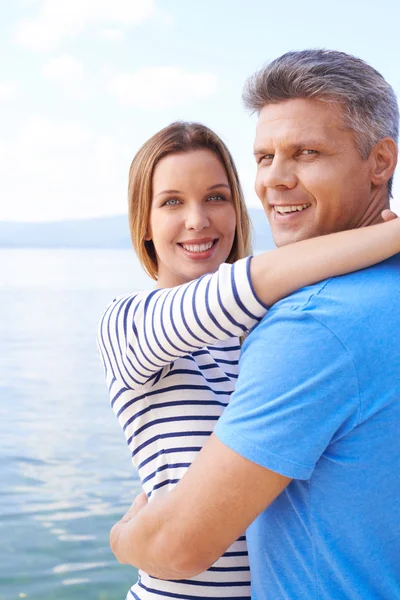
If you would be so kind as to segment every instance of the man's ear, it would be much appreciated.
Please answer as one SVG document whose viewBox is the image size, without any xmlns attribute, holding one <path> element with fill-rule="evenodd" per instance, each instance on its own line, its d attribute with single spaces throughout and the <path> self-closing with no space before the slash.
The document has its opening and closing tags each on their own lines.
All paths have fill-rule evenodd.
<svg viewBox="0 0 400 600">
<path fill-rule="evenodd" d="M 372 172 L 371 180 L 373 184 L 379 186 L 387 183 L 394 173 L 396 167 L 398 155 L 398 149 L 394 140 L 387 136 L 378 142 L 371 151 L 370 157 L 372 168 L 371 174 Z"/>
</svg>

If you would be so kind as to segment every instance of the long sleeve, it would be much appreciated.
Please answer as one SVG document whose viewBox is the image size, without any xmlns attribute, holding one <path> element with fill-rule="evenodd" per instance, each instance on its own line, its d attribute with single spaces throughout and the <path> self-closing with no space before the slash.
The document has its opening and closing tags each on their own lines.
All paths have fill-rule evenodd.
<svg viewBox="0 0 400 600">
<path fill-rule="evenodd" d="M 187 355 L 195 350 L 228 338 L 242 335 L 254 326 L 264 315 L 267 309 L 256 296 L 252 287 L 249 270 L 251 258 L 245 258 L 232 265 L 223 263 L 215 274 L 207 274 L 199 279 L 174 288 L 162 289 L 123 296 L 115 300 L 108 306 L 101 319 L 98 332 L 98 343 L 106 371 L 109 387 L 116 378 L 132 389 L 154 382 L 161 371 L 179 357 Z"/>
</svg>

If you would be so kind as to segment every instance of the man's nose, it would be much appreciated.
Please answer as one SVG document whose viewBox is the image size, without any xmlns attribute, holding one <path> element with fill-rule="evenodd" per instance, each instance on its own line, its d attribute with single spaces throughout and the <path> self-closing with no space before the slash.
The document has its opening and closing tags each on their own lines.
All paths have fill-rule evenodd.
<svg viewBox="0 0 400 600">
<path fill-rule="evenodd" d="M 201 231 L 206 228 L 209 227 L 210 223 L 208 212 L 204 206 L 193 206 L 187 209 L 186 220 L 186 228 L 191 229 L 197 231 Z"/>
<path fill-rule="evenodd" d="M 270 165 L 262 166 L 259 170 L 256 179 L 256 192 L 258 189 L 275 188 L 280 187 L 290 189 L 295 187 L 297 180 L 294 168 L 290 161 L 285 160 L 275 157 Z"/>
</svg>

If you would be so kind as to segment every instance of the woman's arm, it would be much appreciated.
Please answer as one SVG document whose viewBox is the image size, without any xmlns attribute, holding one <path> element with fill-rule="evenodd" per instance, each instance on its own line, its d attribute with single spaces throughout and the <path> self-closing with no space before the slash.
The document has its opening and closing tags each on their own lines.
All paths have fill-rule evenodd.
<svg viewBox="0 0 400 600">
<path fill-rule="evenodd" d="M 128 388 L 135 389 L 145 384 L 152 384 L 168 372 L 168 366 L 176 359 L 208 345 L 214 345 L 223 340 L 242 335 L 259 321 L 268 309 L 255 295 L 250 277 L 250 257 L 237 261 L 234 265 L 222 264 L 216 273 L 205 275 L 199 279 L 177 287 L 124 296 L 114 301 L 106 310 L 100 322 L 98 332 L 98 343 L 105 368 L 108 385 L 116 378 Z"/>
<path fill-rule="evenodd" d="M 400 251 L 400 219 L 395 219 L 390 222 L 302 241 L 246 259 L 239 260 L 233 265 L 224 264 L 214 273 L 175 288 L 155 290 L 146 294 L 127 295 L 117 300 L 108 307 L 100 322 L 98 340 L 109 383 L 114 379 L 122 381 L 126 387 L 134 389 L 148 383 L 153 384 L 163 374 L 162 370 L 179 357 L 187 355 L 195 350 L 228 338 L 242 335 L 261 319 L 269 306 L 297 289 L 329 277 L 344 274 L 379 262 Z"/>
<path fill-rule="evenodd" d="M 258 255 L 252 259 L 250 269 L 254 290 L 261 301 L 269 306 L 298 289 L 330 277 L 341 275 L 371 266 L 386 259 L 400 251 L 400 220 L 390 211 L 385 211 L 384 217 L 388 222 L 352 230 L 335 233 L 298 242 Z"/>
</svg>

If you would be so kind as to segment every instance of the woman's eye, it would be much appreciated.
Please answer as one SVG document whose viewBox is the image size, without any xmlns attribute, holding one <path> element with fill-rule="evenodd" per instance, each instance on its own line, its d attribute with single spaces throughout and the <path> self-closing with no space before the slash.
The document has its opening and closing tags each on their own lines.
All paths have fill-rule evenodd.
<svg viewBox="0 0 400 600">
<path fill-rule="evenodd" d="M 164 204 L 164 205 L 169 206 L 175 206 L 179 204 L 180 202 L 181 201 L 175 198 L 170 198 L 172 199 L 168 199 Z"/>
<path fill-rule="evenodd" d="M 216 195 L 209 196 L 207 200 L 216 201 L 224 201 L 225 199 L 225 197 L 219 194 L 214 194 Z"/>
</svg>

